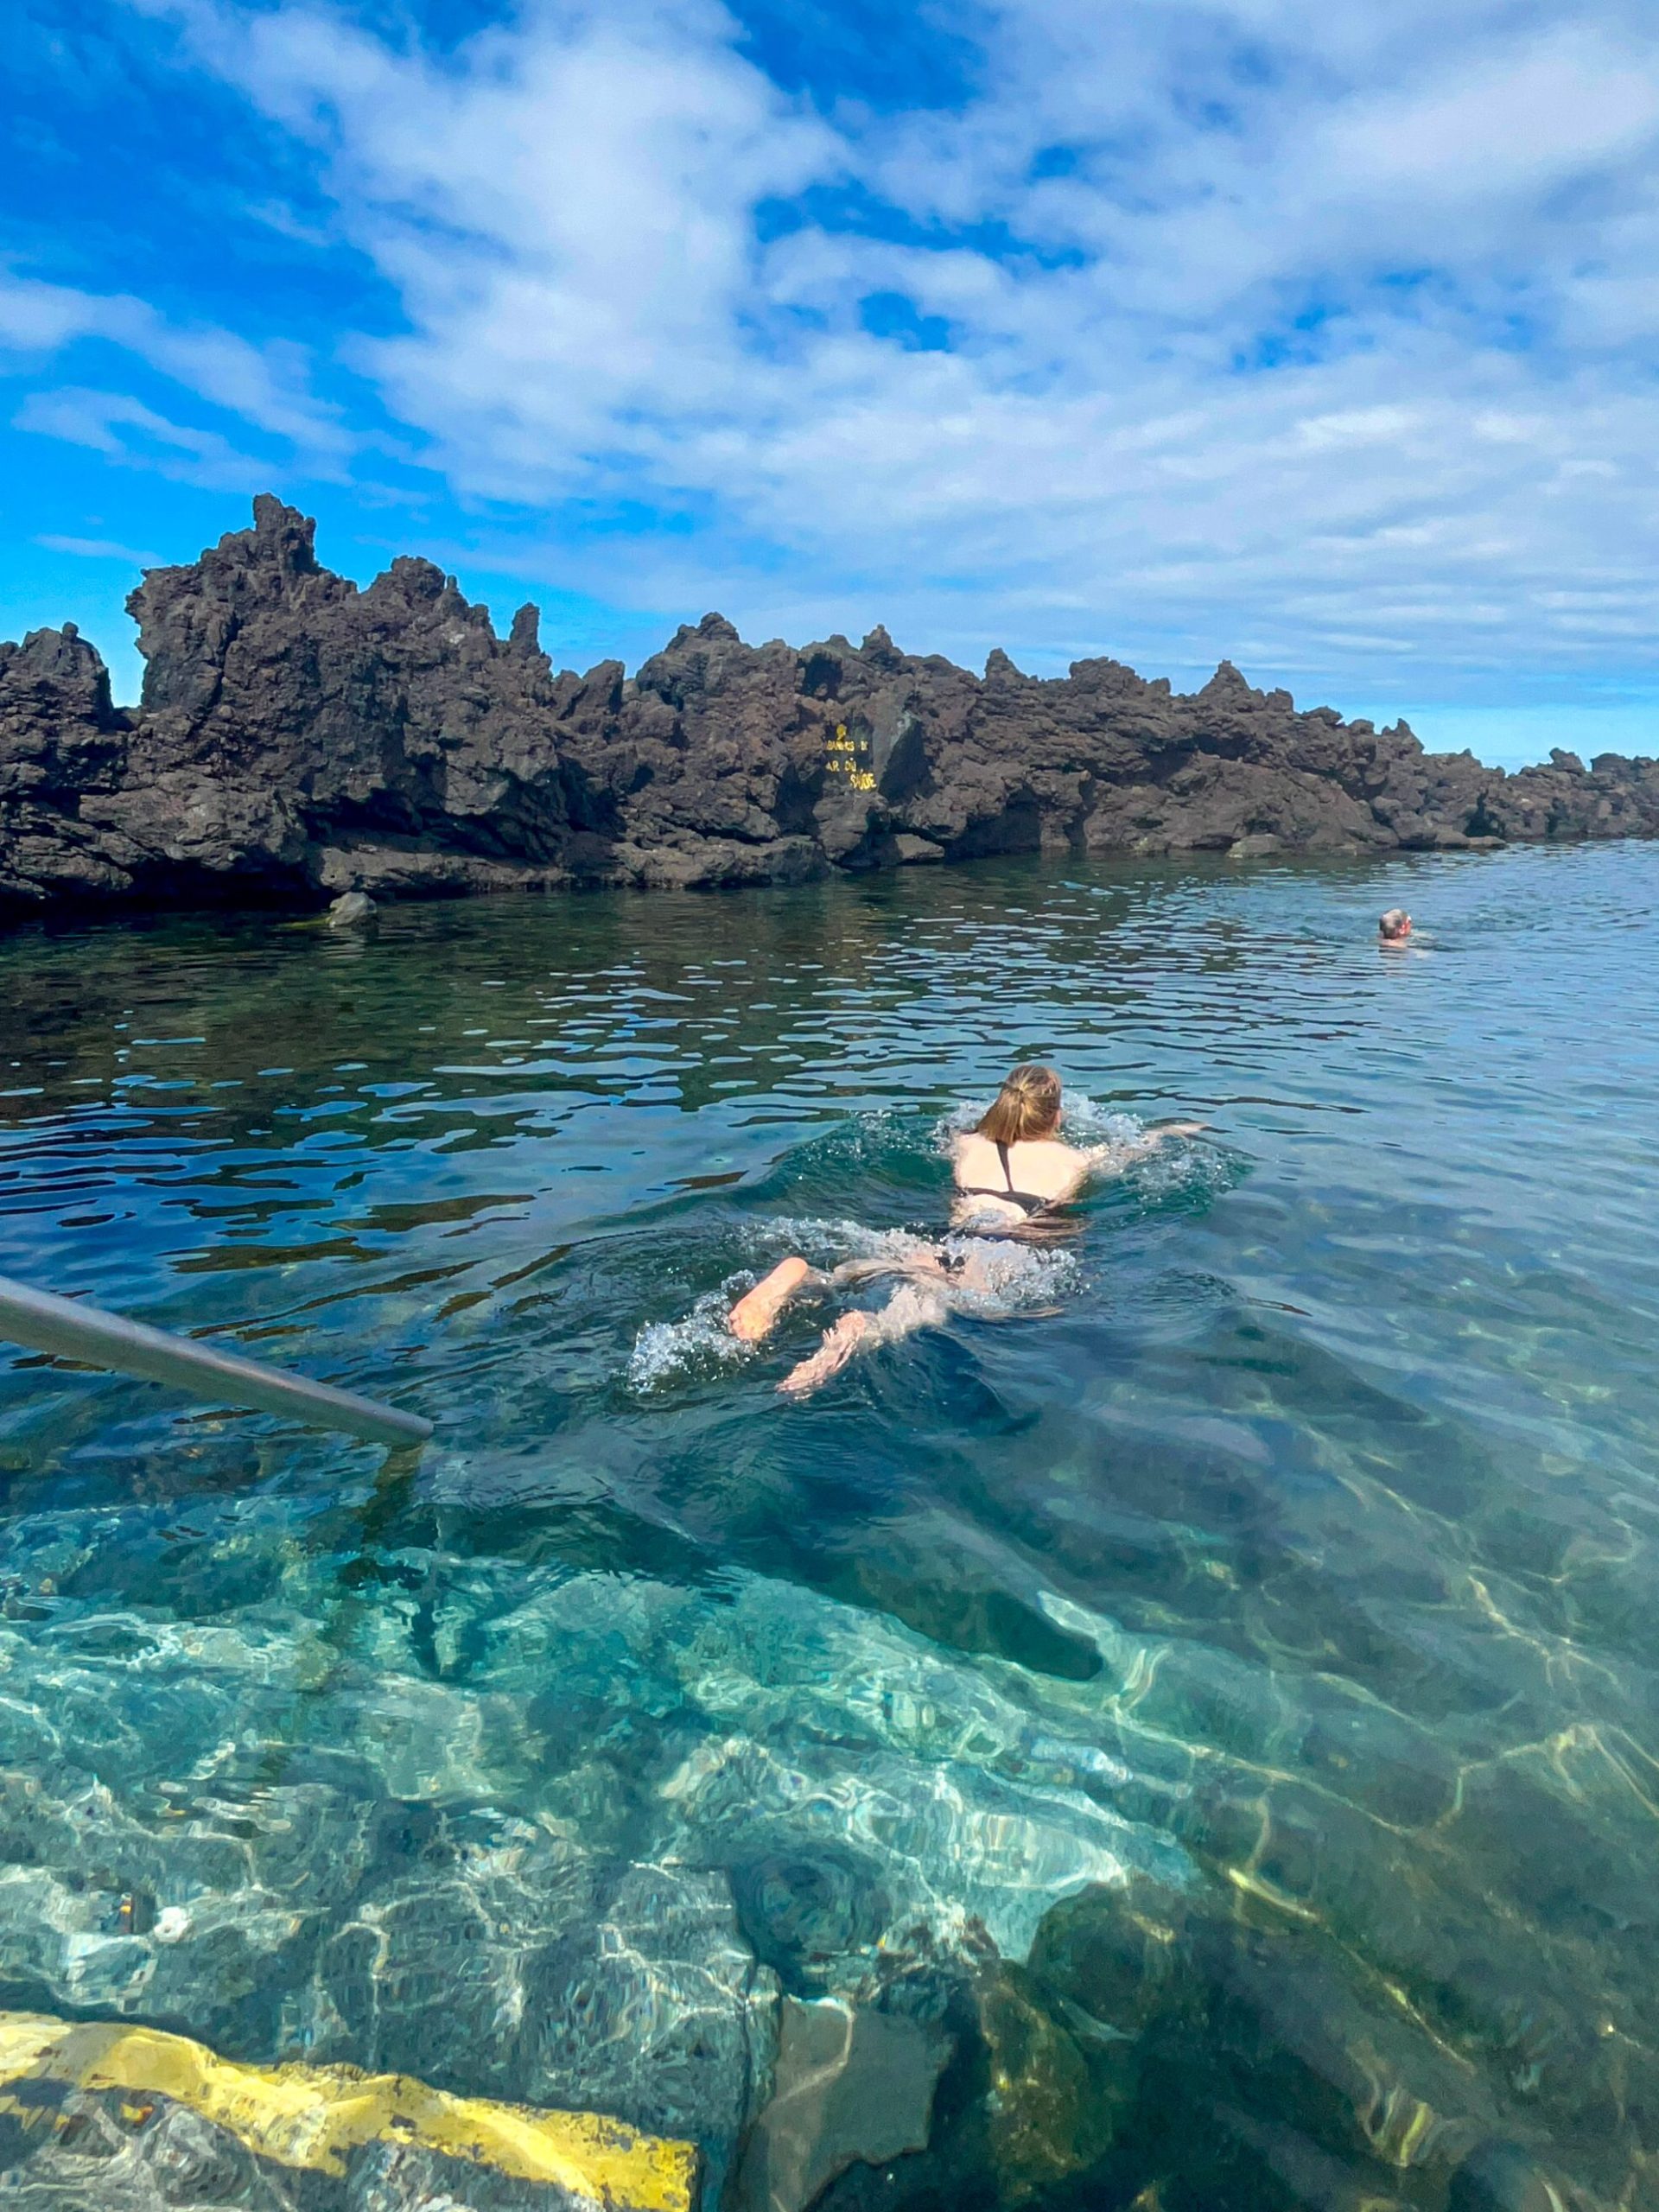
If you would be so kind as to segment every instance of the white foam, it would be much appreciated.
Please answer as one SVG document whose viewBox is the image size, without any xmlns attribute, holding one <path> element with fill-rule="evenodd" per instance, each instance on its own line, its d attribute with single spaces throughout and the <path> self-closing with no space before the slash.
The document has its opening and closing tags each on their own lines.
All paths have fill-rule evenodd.
<svg viewBox="0 0 1659 2212">
<path fill-rule="evenodd" d="M 752 1356 L 752 1347 L 734 1335 L 726 1322 L 734 1294 L 724 1288 L 701 1296 L 689 1314 L 677 1320 L 649 1324 L 639 1331 L 628 1361 L 626 1380 L 632 1389 L 647 1392 L 701 1375 L 709 1375 L 740 1364 Z"/>
<path fill-rule="evenodd" d="M 1065 1100 L 1064 1137 L 1089 1146 L 1108 1145 L 1126 1149 L 1144 1141 L 1147 1128 L 1138 1116 L 1121 1109 L 1103 1106 L 1083 1094 L 1067 1090 Z"/>
<path fill-rule="evenodd" d="M 941 1240 L 935 1251 L 968 1270 L 966 1281 L 959 1274 L 944 1292 L 948 1302 L 958 1310 L 989 1317 L 1009 1315 L 1039 1306 L 1049 1306 L 1075 1289 L 1080 1272 L 1077 1255 L 1069 1249 L 1038 1246 L 1007 1237 L 993 1238 L 957 1232 Z"/>
<path fill-rule="evenodd" d="M 931 1241 L 915 1231 L 901 1229 L 875 1230 L 847 1217 L 775 1217 L 747 1225 L 744 1243 L 758 1257 L 768 1259 L 798 1253 L 817 1266 L 829 1268 L 855 1259 L 901 1258 L 935 1249 Z"/>
<path fill-rule="evenodd" d="M 1069 1088 L 1065 1091 L 1062 1140 L 1088 1146 L 1107 1144 L 1128 1149 L 1144 1138 L 1145 1124 L 1131 1113 L 1100 1105 L 1083 1093 Z M 992 1099 L 962 1102 L 936 1124 L 935 1148 L 948 1157 L 955 1137 L 976 1128 L 990 1109 Z"/>
<path fill-rule="evenodd" d="M 899 1337 L 916 1325 L 911 1309 L 918 1294 L 938 1307 L 928 1320 L 943 1322 L 952 1312 L 981 1319 L 1007 1319 L 1036 1307 L 1051 1306 L 1076 1287 L 1078 1264 L 1072 1253 L 962 1232 L 931 1240 L 906 1230 L 870 1230 L 854 1222 L 797 1217 L 756 1224 L 749 1237 L 763 1258 L 797 1251 L 826 1270 L 847 1260 L 887 1262 L 894 1273 L 847 1286 L 847 1296 L 869 1292 L 880 1302 L 874 1316 L 878 1339 L 888 1304 L 897 1300 L 891 1334 Z M 689 1314 L 677 1320 L 648 1324 L 638 1335 L 626 1369 L 628 1387 L 643 1393 L 735 1368 L 753 1356 L 755 1347 L 733 1336 L 726 1320 L 732 1303 L 756 1277 L 741 1274 L 698 1300 Z"/>
<path fill-rule="evenodd" d="M 932 1262 L 950 1268 L 950 1279 L 937 1282 L 925 1276 L 925 1287 L 954 1309 L 983 1314 L 1010 1313 L 1052 1301 L 1076 1284 L 1079 1264 L 1072 1251 L 1007 1237 L 1007 1214 L 993 1209 L 984 1225 L 995 1235 L 975 1235 L 971 1223 L 933 1237 L 905 1229 L 874 1230 L 851 1220 L 810 1217 L 777 1218 L 752 1226 L 749 1237 L 765 1257 L 797 1252 L 825 1270 L 848 1261 L 886 1262 L 894 1266 L 894 1281 L 905 1280 L 901 1271 L 911 1263 L 924 1270 Z"/>
</svg>

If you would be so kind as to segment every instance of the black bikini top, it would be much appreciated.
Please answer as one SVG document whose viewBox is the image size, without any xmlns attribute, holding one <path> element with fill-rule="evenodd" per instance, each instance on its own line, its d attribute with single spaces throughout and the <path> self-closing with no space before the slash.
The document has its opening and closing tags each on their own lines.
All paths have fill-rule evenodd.
<svg viewBox="0 0 1659 2212">
<path fill-rule="evenodd" d="M 1012 1201 L 1019 1205 L 1027 1216 L 1046 1211 L 1053 1202 L 1046 1198 L 1014 1189 L 1008 1146 L 1000 1141 L 995 1146 L 1005 1178 L 1006 1188 L 1001 1190 L 988 1186 L 960 1186 L 963 1196 L 983 1195 Z"/>
</svg>

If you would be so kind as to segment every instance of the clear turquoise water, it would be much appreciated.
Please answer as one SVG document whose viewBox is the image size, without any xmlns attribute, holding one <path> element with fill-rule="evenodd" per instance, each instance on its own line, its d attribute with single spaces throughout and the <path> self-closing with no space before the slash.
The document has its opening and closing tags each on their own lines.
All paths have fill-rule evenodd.
<svg viewBox="0 0 1659 2212">
<path fill-rule="evenodd" d="M 0 2004 L 182 2028 L 237 2056 L 348 2058 L 483 2094 L 597 2107 L 702 2142 L 716 2185 L 766 2077 L 774 1994 L 839 1994 L 945 2023 L 956 2040 L 929 2154 L 838 2183 L 833 2204 L 1253 2207 L 1544 2203 L 1637 2206 L 1659 2200 L 1659 1573 L 1656 1376 L 1659 854 L 1630 846 L 1319 868 L 1179 869 L 1019 862 L 721 898 L 597 897 L 389 912 L 364 942 L 264 921 L 16 934 L 0 942 L 0 1269 L 424 1410 L 438 1438 L 414 1461 L 15 1355 L 0 1372 Z M 1084 1128 L 1192 1111 L 1211 1134 L 1097 1189 L 1070 1241 L 992 1309 L 873 1353 L 803 1405 L 773 1389 L 826 1317 L 804 1310 L 763 1352 L 739 1353 L 712 1320 L 732 1287 L 795 1243 L 828 1258 L 942 1219 L 941 1126 L 1027 1054 L 1062 1066 Z M 1429 933 L 1404 957 L 1376 951 L 1373 917 L 1402 902 Z"/>
</svg>

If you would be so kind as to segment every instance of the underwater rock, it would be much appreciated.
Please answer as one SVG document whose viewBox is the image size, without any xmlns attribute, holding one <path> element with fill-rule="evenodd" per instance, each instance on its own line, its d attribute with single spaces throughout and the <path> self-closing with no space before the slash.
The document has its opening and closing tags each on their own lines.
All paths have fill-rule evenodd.
<svg viewBox="0 0 1659 2212">
<path fill-rule="evenodd" d="M 1436 1961 L 1459 1981 L 1480 1921 L 1447 1930 L 1395 1974 L 1410 2005 L 1320 1926 L 1330 1877 L 1297 1859 L 1298 1803 L 1251 1778 L 1232 1827 L 1213 1789 L 1179 1801 L 1202 1864 L 1145 1825 L 1144 1795 L 1095 1680 L 983 1666 L 889 1618 L 779 1580 L 734 1573 L 713 1598 L 693 1581 L 411 1549 L 344 1580 L 336 1554 L 287 1545 L 280 1503 L 249 1496 L 225 1552 L 235 1592 L 170 1621 L 154 1610 L 181 1548 L 162 1541 L 173 1508 L 65 1509 L 8 1531 L 0 1566 L 55 1592 L 41 1618 L 0 1619 L 0 2002 L 188 2031 L 235 2059 L 300 2058 L 412 2074 L 455 2094 L 589 2108 L 700 2145 L 714 2189 L 772 2090 L 779 1997 L 841 1999 L 955 2038 L 926 2151 L 848 2169 L 827 2188 L 837 2212 L 989 2206 L 978 2184 L 1079 2204 L 1128 2174 L 1122 2202 L 1179 2165 L 1200 2202 L 1439 2203 L 1494 2139 L 1571 2141 L 1590 2098 L 1611 2136 L 1647 2090 L 1630 2034 L 1567 2045 L 1510 2094 L 1484 2055 L 1509 2005 L 1536 2024 L 1525 1962 L 1465 2018 L 1433 2015 Z M 387 2149 L 376 2212 L 473 2200 Z M 1225 1671 L 1212 1715 L 1252 1755 L 1277 1713 Z M 1352 1855 L 1332 1797 L 1321 1792 L 1306 1815 L 1338 1859 Z M 1372 1773 L 1366 1789 L 1395 1809 L 1404 1783 Z M 156 2204 L 89 2188 L 69 2203 Z M 1415 1739 L 1381 1732 L 1380 1769 Z M 1116 1680 L 1123 1654 L 1103 1629 L 1100 1646 Z M 1245 2160 L 1261 2190 L 1228 2193 Z"/>
<path fill-rule="evenodd" d="M 863 1954 L 874 1955 L 898 1916 L 880 1859 L 849 1843 L 826 1838 L 818 1848 L 762 1848 L 744 1853 L 734 1864 L 732 1878 L 741 1925 L 755 1954 L 795 1987 L 817 1987 L 844 1968 L 847 1959 Z"/>
<path fill-rule="evenodd" d="M 1128 1893 L 1097 1888 L 1082 1891 L 1053 1906 L 1039 1929 L 1028 1961 L 1032 1976 L 1050 2003 L 1092 2043 L 1136 2044 L 1154 2024 L 1192 2025 L 1183 2012 L 1197 2002 L 1200 1982 L 1189 1970 L 1192 1925 L 1203 1917 L 1196 1898 L 1140 1883 Z"/>
<path fill-rule="evenodd" d="M 1220 2103 L 1207 2106 L 1200 2134 L 1217 2164 L 1218 2202 L 1232 2198 L 1293 2212 L 1414 2212 L 1416 2195 L 1396 2194 L 1376 2168 L 1331 2156 L 1294 2127 Z M 1174 2170 L 1185 2178 L 1191 2170 L 1187 2144 L 1173 2146 Z"/>
<path fill-rule="evenodd" d="M 1203 2198 L 1330 2206 L 1336 2212 L 1428 2200 L 1469 2212 L 1560 2212 L 1528 2156 L 1500 2138 L 1490 2080 L 1437 2035 L 1402 1994 L 1317 1931 L 1242 1893 L 1233 1901 L 1199 1887 L 1161 1897 L 1143 1885 L 1130 1893 L 1086 1891 L 1054 1907 L 1039 1930 L 1017 1993 L 1071 2033 L 1085 2057 L 1115 2049 L 1121 2063 L 1116 2157 L 1143 2183 L 1167 2171 L 1171 2128 L 1201 2120 L 1180 2142 L 1177 2164 L 1186 2184 Z M 1194 2083 L 1203 2084 L 1203 2106 L 1191 2111 Z"/>
<path fill-rule="evenodd" d="M 718 1597 L 673 1581 L 493 1560 L 430 1560 L 416 1609 L 397 1578 L 341 1580 L 330 1554 L 289 1557 L 275 1502 L 249 1503 L 234 1548 L 238 1612 L 175 1622 L 111 1604 L 114 1575 L 139 1576 L 149 1603 L 177 1552 L 160 1540 L 171 1510 L 68 1511 L 0 1547 L 0 1563 L 88 1589 L 85 1618 L 58 1598 L 48 1622 L 0 1620 L 0 2002 L 53 2013 L 92 2012 L 198 2035 L 232 2058 L 344 2063 L 416 2075 L 455 2094 L 588 2108 L 701 2146 L 713 2190 L 770 2090 L 781 1976 L 794 1997 L 832 1997 L 968 2037 L 974 1975 L 995 1953 L 1022 1955 L 1046 1908 L 1082 1884 L 1115 1885 L 1144 1865 L 1148 1891 L 1185 1878 L 1183 1855 L 1077 1785 L 1114 1789 L 1065 1731 L 1064 1704 L 1041 1719 L 959 1656 L 877 1615 L 780 1582 L 742 1576 Z M 469 1655 L 455 1676 L 434 1674 L 433 1643 Z"/>
<path fill-rule="evenodd" d="M 741 1941 L 725 1877 L 675 1866 L 640 1863 L 626 1869 L 591 1921 L 524 1967 L 525 2083 L 532 2101 L 601 2109 L 655 2134 L 695 2139 L 703 2149 L 706 2202 L 716 2205 L 741 2134 L 772 2077 L 778 2029 L 778 1983 Z"/>
<path fill-rule="evenodd" d="M 1520 2145 L 1503 2139 L 1481 2144 L 1453 2173 L 1447 2196 L 1447 2212 L 1564 2212 L 1564 2199 L 1530 2154 Z"/>
<path fill-rule="evenodd" d="M 130 600 L 147 667 L 140 709 L 116 711 L 100 659 L 70 626 L 0 647 L 0 903 L 15 908 L 105 901 L 321 904 L 325 893 L 411 898 L 596 882 L 680 888 L 770 882 L 1015 851 L 1263 854 L 1462 849 L 1500 841 L 1659 835 L 1659 764 L 1601 755 L 1588 770 L 1568 753 L 1510 776 L 1463 754 L 1428 755 L 1403 722 L 1386 730 L 1254 690 L 1228 661 L 1191 696 L 1106 658 L 1077 662 L 1064 678 L 1031 678 L 995 652 L 980 678 L 937 656 L 907 656 L 879 627 L 862 640 L 748 646 L 719 614 L 683 627 L 630 679 L 620 662 L 556 674 L 540 644 L 535 608 L 520 608 L 505 639 L 438 568 L 404 556 L 363 590 L 317 563 L 312 521 L 263 494 L 251 529 L 230 532 L 194 563 L 149 570 Z"/>
<path fill-rule="evenodd" d="M 734 2212 L 804 2212 L 830 2181 L 856 2162 L 878 2165 L 927 2145 L 935 2088 L 950 2052 L 949 2038 L 910 2018 L 835 2000 L 806 2002 L 785 1997 L 781 2008 L 773 2094 L 751 2130 L 734 2187 Z"/>
<path fill-rule="evenodd" d="M 641 2134 L 602 2114 L 452 2098 L 413 2078 L 338 2067 L 238 2065 L 192 2039 L 130 2026 L 0 2012 L 0 2149 L 8 2201 L 35 2206 L 138 2212 L 257 2204 L 273 2212 L 694 2212 L 699 2165 L 694 2145 Z"/>
<path fill-rule="evenodd" d="M 984 1977 L 979 1994 L 979 2026 L 988 2056 L 988 2146 L 1003 2203 L 1017 2204 L 1093 2164 L 1109 2150 L 1134 2088 L 1134 2045 L 1095 2036 L 1093 2050 L 1048 2007 L 1040 1982 L 1023 1967 L 1005 1963 Z"/>
</svg>

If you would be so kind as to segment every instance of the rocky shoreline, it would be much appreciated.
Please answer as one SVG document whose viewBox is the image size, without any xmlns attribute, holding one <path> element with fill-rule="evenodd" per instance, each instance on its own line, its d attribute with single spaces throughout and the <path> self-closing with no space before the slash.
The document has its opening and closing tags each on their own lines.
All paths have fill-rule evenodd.
<svg viewBox="0 0 1659 2212">
<path fill-rule="evenodd" d="M 351 891 L 383 898 L 613 884 L 687 887 L 802 880 L 827 873 L 1046 849 L 1147 855 L 1380 852 L 1659 834 L 1659 763 L 1600 755 L 1588 770 L 1570 753 L 1513 774 L 1424 750 L 1403 722 L 1385 730 L 1251 688 L 1228 662 L 1200 691 L 1184 696 L 1109 658 L 1078 662 L 1064 679 L 1033 679 L 994 652 L 981 678 L 938 656 L 906 656 L 880 627 L 861 641 L 747 646 L 718 614 L 683 628 L 631 679 L 619 661 L 556 674 L 538 642 L 537 610 L 521 608 L 506 638 L 429 562 L 402 557 L 364 590 L 317 563 L 314 523 L 268 494 L 255 500 L 253 528 L 227 534 L 194 564 L 149 570 L 129 600 L 147 671 L 139 709 L 116 709 L 103 660 L 71 624 L 0 646 L 0 909 L 11 918 L 62 906 L 318 906 Z"/>
</svg>

